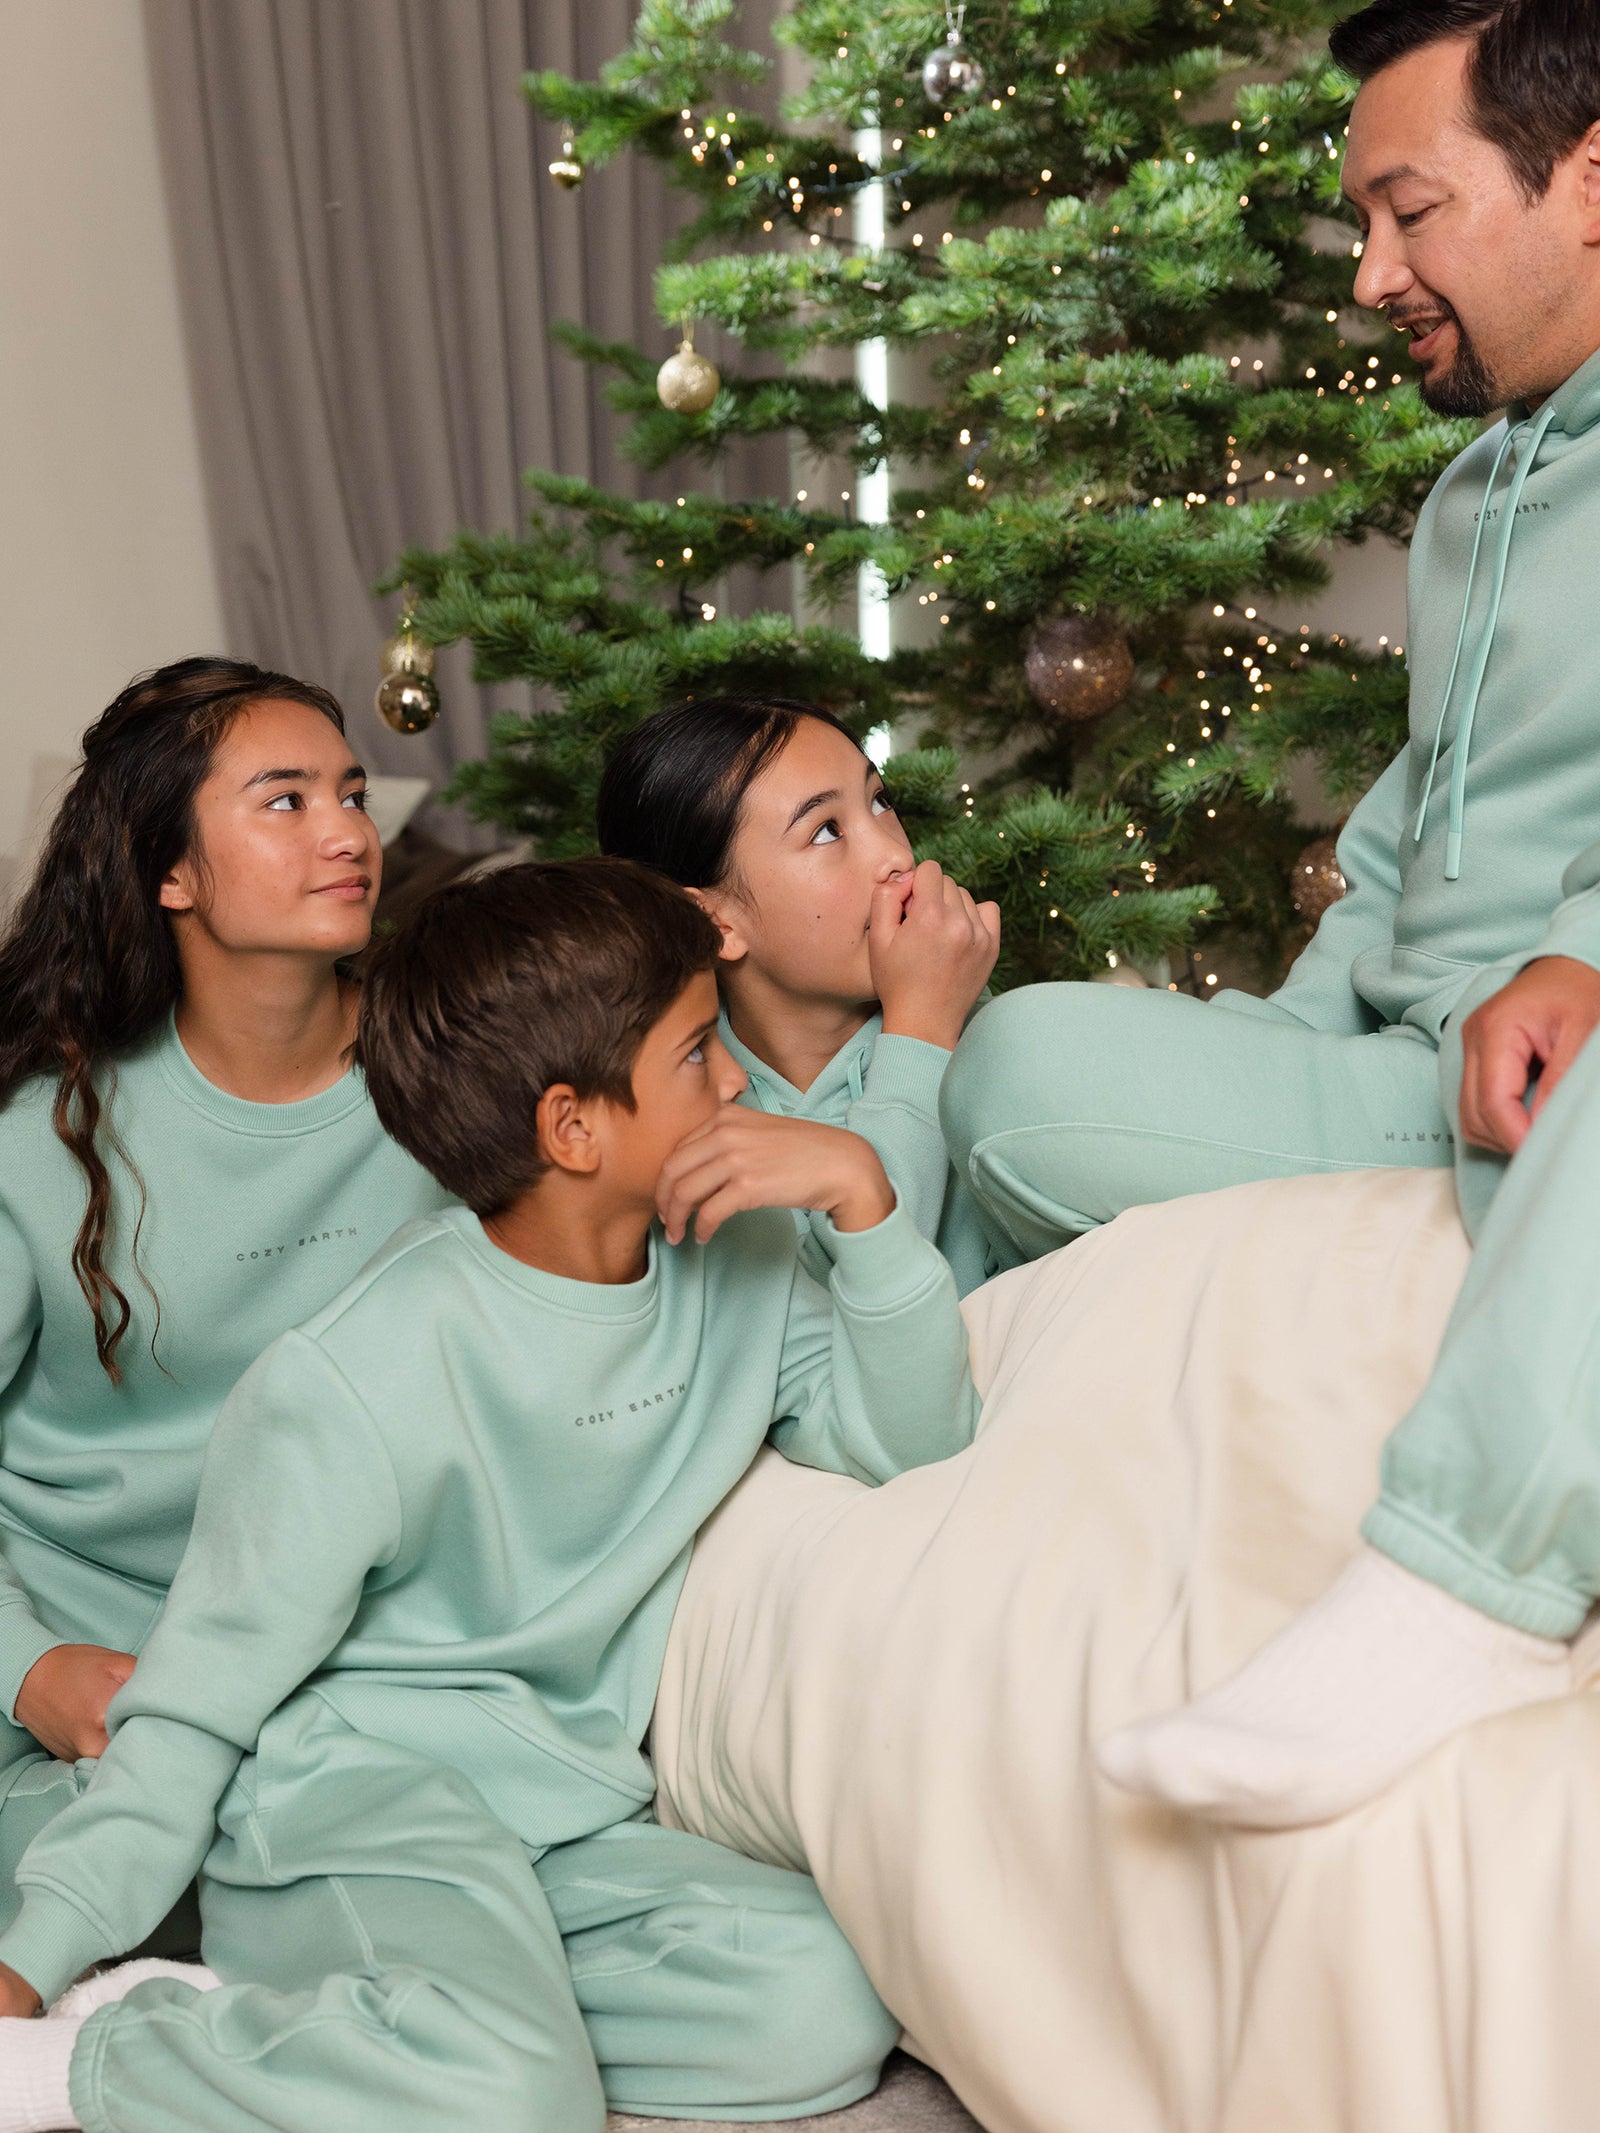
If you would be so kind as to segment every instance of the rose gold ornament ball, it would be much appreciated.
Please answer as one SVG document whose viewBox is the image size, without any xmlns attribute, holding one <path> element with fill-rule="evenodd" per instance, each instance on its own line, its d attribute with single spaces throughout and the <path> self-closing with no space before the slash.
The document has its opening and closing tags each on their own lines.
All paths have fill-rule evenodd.
<svg viewBox="0 0 1600 2133">
<path fill-rule="evenodd" d="M 1310 843 L 1294 862 L 1290 879 L 1291 900 L 1297 912 L 1314 928 L 1327 909 L 1344 895 L 1347 884 L 1337 862 L 1335 838 L 1325 836 Z"/>
<path fill-rule="evenodd" d="M 1112 709 L 1126 696 L 1134 677 L 1134 662 L 1128 643 L 1113 623 L 1094 615 L 1071 615 L 1048 620 L 1036 630 L 1025 655 L 1025 675 L 1029 691 L 1040 708 L 1066 720 L 1090 720 Z"/>
</svg>

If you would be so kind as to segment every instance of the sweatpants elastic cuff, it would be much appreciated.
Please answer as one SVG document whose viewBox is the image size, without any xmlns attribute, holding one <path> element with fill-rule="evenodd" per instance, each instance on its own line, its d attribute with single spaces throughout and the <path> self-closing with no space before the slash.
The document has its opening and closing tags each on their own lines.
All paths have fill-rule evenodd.
<svg viewBox="0 0 1600 2133">
<path fill-rule="evenodd" d="M 1498 1565 L 1472 1552 L 1455 1536 L 1408 1506 L 1384 1497 L 1369 1511 L 1360 1528 L 1364 1539 L 1399 1564 L 1485 1614 L 1533 1635 L 1567 1641 L 1578 1633 L 1592 1606 L 1590 1596 L 1564 1592 L 1557 1586 L 1512 1578 Z"/>
<path fill-rule="evenodd" d="M 74 2117 L 86 2133 L 117 2133 L 116 2127 L 105 2111 L 102 2104 L 103 2060 L 117 2018 L 122 2011 L 119 2003 L 113 2003 L 90 2016 L 80 2031 L 69 2069 L 69 2096 Z"/>
</svg>

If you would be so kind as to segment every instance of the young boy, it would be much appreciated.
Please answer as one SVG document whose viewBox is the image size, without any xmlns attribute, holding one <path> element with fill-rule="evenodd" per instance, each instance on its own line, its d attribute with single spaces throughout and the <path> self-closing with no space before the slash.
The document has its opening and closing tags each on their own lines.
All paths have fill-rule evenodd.
<svg viewBox="0 0 1600 2133">
<path fill-rule="evenodd" d="M 769 2120 L 834 2109 L 870 2091 L 896 2031 L 810 1881 L 654 1823 L 643 1739 L 692 1538 L 770 1434 L 788 1456 L 876 1482 L 969 1443 L 977 1410 L 950 1272 L 898 1207 L 876 1153 L 854 1134 L 737 1108 L 743 1077 L 717 1041 L 716 928 L 677 887 L 626 861 L 526 865 L 446 890 L 377 955 L 364 998 L 359 1052 L 384 1126 L 465 1205 L 404 1227 L 334 1304 L 264 1352 L 217 1421 L 189 1548 L 90 1786 L 32 1843 L 17 1873 L 23 1907 L 0 1941 L 0 2015 L 32 2014 L 92 1962 L 133 1948 L 199 1871 L 206 1957 L 221 1989 L 151 1980 L 84 2020 L 0 2021 L 0 2133 L 49 2128 L 385 2133 L 594 2133 L 609 2103 L 648 2114 Z M 792 1205 L 807 1207 L 832 1266 L 831 1297 L 797 1268 Z"/>
</svg>

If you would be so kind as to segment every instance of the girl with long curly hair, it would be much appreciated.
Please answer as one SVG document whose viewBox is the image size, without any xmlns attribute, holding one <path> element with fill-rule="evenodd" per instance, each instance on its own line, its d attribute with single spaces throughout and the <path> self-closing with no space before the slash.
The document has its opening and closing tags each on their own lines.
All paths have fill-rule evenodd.
<svg viewBox="0 0 1600 2133">
<path fill-rule="evenodd" d="M 351 1058 L 357 990 L 343 967 L 369 938 L 382 858 L 338 704 L 325 690 L 238 661 L 192 657 L 133 681 L 92 725 L 33 877 L 0 944 L 0 1801 L 7 1859 L 77 1788 L 74 1764 L 104 1749 L 106 1704 L 128 1675 L 182 1555 L 212 1419 L 237 1378 L 271 1340 L 330 1300 L 399 1223 L 442 1204 L 440 1188 L 382 1132 Z M 0 1919 L 16 1904 L 8 1879 L 0 1883 Z"/>
</svg>

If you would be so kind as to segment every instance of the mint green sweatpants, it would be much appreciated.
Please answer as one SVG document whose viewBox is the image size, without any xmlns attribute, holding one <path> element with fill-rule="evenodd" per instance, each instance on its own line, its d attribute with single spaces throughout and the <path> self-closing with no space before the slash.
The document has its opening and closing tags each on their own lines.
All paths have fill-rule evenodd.
<svg viewBox="0 0 1600 2133">
<path fill-rule="evenodd" d="M 165 2133 L 186 2125 L 217 2133 L 449 2133 L 600 2133 L 607 2106 L 655 2116 L 774 2120 L 837 2108 L 870 2092 L 898 2032 L 810 1880 L 647 1821 L 626 1821 L 532 1857 L 458 1772 L 352 1729 L 309 1690 L 276 1713 L 222 1801 L 216 1840 L 199 1875 L 204 1957 L 224 1983 L 209 1993 L 163 1979 L 145 1984 L 86 2022 L 70 2067 L 73 2109 L 89 2133 Z M 16 1862 L 9 1813 L 0 1819 L 7 1869 Z"/>
<path fill-rule="evenodd" d="M 1367 1036 L 1317 1031 L 1275 1003 L 1230 993 L 1203 1002 L 1183 994 L 1081 983 L 1033 986 L 1005 994 L 982 1009 L 963 1036 L 943 1079 L 940 1117 L 953 1158 L 991 1220 L 1025 1257 L 1035 1257 L 1137 1205 L 1262 1179 L 1320 1171 L 1447 1164 L 1455 1160 L 1454 1097 L 1460 1075 L 1459 1052 L 1447 1044 L 1444 1058 L 1424 1033 L 1401 1024 Z M 1498 1173 L 1492 1162 L 1484 1172 L 1473 1166 L 1470 1199 L 1485 1203 Z"/>
<path fill-rule="evenodd" d="M 1591 1038 L 1534 1123 L 1477 1231 L 1474 1255 L 1427 1386 L 1384 1447 L 1380 1499 L 1362 1526 L 1372 1544 L 1481 1610 L 1535 1634 L 1573 1636 L 1600 1595 L 1600 1039 Z"/>
<path fill-rule="evenodd" d="M 1458 1024 L 1497 981 L 1487 972 L 1447 1025 L 1441 1051 L 1405 1028 L 1359 1037 L 1316 1032 L 1270 1003 L 1227 996 L 1205 1004 L 1180 995 L 1087 985 L 1038 986 L 1002 996 L 972 1023 L 944 1078 L 942 1116 L 953 1154 L 991 1219 L 1032 1257 L 1137 1204 L 1262 1178 L 1323 1170 L 1456 1162 L 1457 1187 L 1476 1251 L 1426 1389 L 1384 1448 L 1380 1499 L 1362 1527 L 1372 1544 L 1466 1602 L 1513 1625 L 1554 1638 L 1573 1635 L 1600 1593 L 1600 1039 L 1587 1044 L 1510 1162 L 1453 1142 L 1453 1111 L 1461 1073 Z"/>
</svg>

